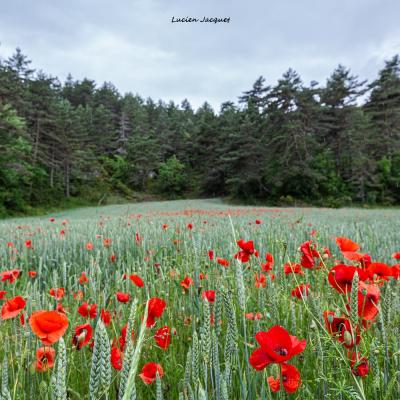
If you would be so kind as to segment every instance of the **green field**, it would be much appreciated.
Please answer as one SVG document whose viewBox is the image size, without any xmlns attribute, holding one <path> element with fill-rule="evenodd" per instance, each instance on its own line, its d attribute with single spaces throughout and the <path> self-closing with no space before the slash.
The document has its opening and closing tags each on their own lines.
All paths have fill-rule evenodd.
<svg viewBox="0 0 400 400">
<path fill-rule="evenodd" d="M 394 265 L 393 253 L 400 251 L 400 210 L 393 210 L 239 207 L 225 204 L 218 200 L 181 200 L 79 209 L 41 217 L 0 220 L 0 271 L 19 270 L 13 283 L 3 274 L 0 290 L 7 292 L 0 304 L 21 295 L 27 303 L 17 316 L 0 320 L 0 358 L 3 362 L 1 399 L 222 399 L 400 399 L 399 351 L 400 301 L 398 280 L 393 275 L 383 282 L 373 277 L 366 282 L 379 291 L 378 315 L 367 323 L 362 315 L 357 315 L 357 291 L 352 284 L 351 294 L 340 294 L 328 282 L 327 276 L 338 260 L 364 271 L 367 265 L 345 259 L 335 241 L 335 237 L 347 237 L 360 245 L 359 253 L 368 253 L 373 261 Z M 278 324 L 291 334 L 307 341 L 305 349 L 287 362 L 297 368 L 301 375 L 301 383 L 294 394 L 283 390 L 273 393 L 266 377 L 279 378 L 283 371 L 281 362 L 272 362 L 260 371 L 253 368 L 248 359 L 258 345 L 254 337 L 257 332 L 266 331 Z M 43 346 L 28 321 L 34 311 L 55 309 L 61 303 L 70 325 L 61 339 L 52 345 L 56 352 L 55 365 L 43 372 L 37 366 L 36 350 Z M 360 331 L 360 341 L 349 349 L 328 331 L 322 313 L 328 310 L 351 321 L 351 332 Z M 304 274 L 284 274 L 283 264 L 301 262 L 300 245 L 309 240 L 313 241 L 315 268 L 303 268 Z M 147 299 L 156 297 L 165 300 L 166 308 L 153 327 L 145 328 L 142 322 Z M 73 343 L 76 327 L 88 323 L 93 329 L 94 347 L 89 343 L 78 350 Z M 163 377 L 148 385 L 138 376 L 147 362 L 160 363 Z M 236 243 L 241 239 L 253 242 L 260 255 L 251 254 L 247 263 L 233 257 L 240 249 Z M 171 329 L 171 345 L 165 349 L 159 347 L 154 338 L 155 332 L 164 325 Z M 369 371 L 363 378 L 352 372 L 348 351 L 357 353 L 354 369 L 365 356 Z M 129 321 L 136 335 L 132 342 L 127 334 L 125 347 L 119 348 L 121 330 Z M 98 305 L 94 318 L 84 317 L 77 311 L 83 302 Z M 309 295 L 298 298 L 291 296 L 293 288 L 302 283 L 310 284 Z M 118 348 L 123 367 L 119 371 L 110 362 L 110 348 Z M 261 271 L 267 251 L 275 259 L 271 271 Z M 110 312 L 111 322 L 106 328 L 99 322 L 102 308 Z M 124 274 L 140 276 L 145 285 L 139 288 L 129 279 L 123 279 Z M 65 295 L 58 301 L 50 295 L 49 290 L 64 287 Z M 204 301 L 202 292 L 213 289 L 217 295 L 214 302 Z M 128 293 L 131 299 L 125 304 L 116 300 L 116 292 Z M 137 393 L 124 396 L 124 381 Z M 231 264 L 227 268 L 215 261 L 218 256 Z M 185 277 L 193 279 L 186 290 L 181 284 Z M 323 257 L 323 247 L 329 247 L 332 257 Z M 249 319 L 248 313 L 259 314 L 260 319 Z M 89 282 L 79 283 L 83 271 Z M 214 259 L 209 259 L 208 250 L 214 250 Z M 36 277 L 29 276 L 28 271 L 36 271 Z M 265 281 L 256 287 L 261 278 L 264 274 Z"/>
</svg>

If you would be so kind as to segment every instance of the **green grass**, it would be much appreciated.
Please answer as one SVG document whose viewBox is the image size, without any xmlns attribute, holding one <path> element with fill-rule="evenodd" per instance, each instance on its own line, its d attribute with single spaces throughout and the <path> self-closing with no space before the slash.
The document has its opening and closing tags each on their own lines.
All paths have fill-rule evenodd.
<svg viewBox="0 0 400 400">
<path fill-rule="evenodd" d="M 154 328 L 146 330 L 138 367 L 140 371 L 144 363 L 153 361 L 161 364 L 165 372 L 161 380 L 164 399 L 177 399 L 180 393 L 184 398 L 207 399 L 224 399 L 222 387 L 226 383 L 229 399 L 287 398 L 302 399 L 400 399 L 399 372 L 399 282 L 392 280 L 381 288 L 380 311 L 377 322 L 362 335 L 359 351 L 370 360 L 370 372 L 366 378 L 353 377 L 343 346 L 326 333 L 322 320 L 322 311 L 343 309 L 340 296 L 328 285 L 325 268 L 305 271 L 305 276 L 284 276 L 283 263 L 300 260 L 299 245 L 310 238 L 318 243 L 319 248 L 328 245 L 334 257 L 326 262 L 326 268 L 331 268 L 335 259 L 342 257 L 335 243 L 335 236 L 346 236 L 359 243 L 363 252 L 368 252 L 374 260 L 394 264 L 391 254 L 400 250 L 400 209 L 338 209 L 241 207 L 228 205 L 219 200 L 183 200 L 167 202 L 155 202 L 84 208 L 64 211 L 41 217 L 0 220 L 0 270 L 21 269 L 23 273 L 16 283 L 0 282 L 0 289 L 8 292 L 6 299 L 20 294 L 27 299 L 26 316 L 39 309 L 54 309 L 56 302 L 49 294 L 50 288 L 64 287 L 67 292 L 62 302 L 71 324 L 64 336 L 67 364 L 66 380 L 70 399 L 89 399 L 89 378 L 93 353 L 88 345 L 78 352 L 72 345 L 73 329 L 86 321 L 76 311 L 83 300 L 116 313 L 106 331 L 110 340 L 118 340 L 121 329 L 128 321 L 131 305 L 118 303 L 115 298 L 116 291 L 128 292 L 139 304 L 132 324 L 138 337 L 146 298 L 159 296 L 167 302 L 166 310 Z M 0 361 L 5 357 L 9 363 L 7 384 L 12 399 L 51 399 L 50 379 L 53 370 L 41 374 L 32 368 L 36 349 L 41 345 L 26 323 L 23 327 L 17 318 L 0 322 Z M 248 357 L 257 345 L 253 335 L 259 331 L 266 331 L 277 323 L 294 335 L 308 340 L 305 351 L 290 361 L 301 373 L 303 383 L 295 394 L 270 393 L 265 377 L 277 374 L 276 364 L 258 372 L 249 365 Z M 275 280 L 267 282 L 266 288 L 254 288 L 254 274 L 261 272 L 259 265 L 267 251 L 273 254 Z M 242 265 L 232 258 L 238 250 L 236 240 L 254 240 L 255 248 L 260 251 L 260 260 L 252 257 L 249 263 Z M 222 325 L 209 326 L 205 306 L 199 293 L 209 289 L 217 291 L 217 302 L 211 305 L 210 313 L 221 316 Z M 171 346 L 165 351 L 157 347 L 153 338 L 154 331 L 167 324 L 177 334 L 172 336 Z M 146 386 L 137 375 L 134 380 L 138 399 L 156 399 L 156 383 Z M 310 297 L 303 301 L 291 298 L 291 290 L 301 282 L 311 283 Z M 121 372 L 113 370 L 111 384 L 108 390 L 109 399 L 116 399 Z M 207 252 L 212 248 L 216 256 L 230 259 L 231 267 L 225 268 L 208 259 Z M 140 275 L 146 284 L 140 290 L 129 280 L 122 280 L 123 273 Z M 198 360 L 188 371 L 187 354 L 192 347 L 192 359 L 197 360 L 195 338 L 200 338 Z M 194 279 L 194 284 L 186 293 L 179 283 L 187 275 Z M 244 319 L 244 312 L 261 312 L 264 317 L 258 321 Z M 82 271 L 87 272 L 90 282 L 84 286 L 77 284 Z M 84 300 L 75 299 L 70 293 L 84 289 Z M 103 238 L 112 238 L 109 248 L 103 246 Z M 34 280 L 26 273 L 32 269 L 38 273 Z M 88 251 L 85 247 L 87 242 L 93 243 L 95 249 Z M 32 249 L 25 248 L 24 241 L 32 240 Z M 230 381 L 225 383 L 226 371 L 231 368 Z M 139 245 L 134 238 L 137 232 L 142 237 Z M 199 280 L 199 273 L 207 274 L 207 279 Z M 116 254 L 116 262 L 110 262 L 111 254 Z M 89 320 L 94 330 L 97 319 Z M 193 224 L 193 230 L 186 229 L 189 223 Z M 65 230 L 65 237 L 60 236 L 60 230 Z M 256 219 L 262 220 L 260 225 L 255 224 Z M 309 236 L 314 229 L 317 236 Z M 6 247 L 12 241 L 14 248 Z"/>
</svg>

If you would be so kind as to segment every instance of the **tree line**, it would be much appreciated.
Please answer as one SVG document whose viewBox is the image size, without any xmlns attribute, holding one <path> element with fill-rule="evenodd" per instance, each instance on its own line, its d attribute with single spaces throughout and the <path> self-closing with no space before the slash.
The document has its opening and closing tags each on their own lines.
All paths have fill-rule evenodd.
<svg viewBox="0 0 400 400">
<path fill-rule="evenodd" d="M 28 211 L 33 207 L 46 207 L 60 204 L 60 199 L 81 199 L 94 203 L 112 194 L 132 199 L 139 193 L 153 193 L 168 198 L 190 196 L 227 196 L 248 201 L 288 204 L 302 203 L 331 206 L 365 203 L 391 205 L 400 203 L 400 57 L 396 55 L 385 63 L 373 83 L 361 80 L 340 64 L 323 84 L 313 81 L 307 86 L 292 68 L 285 72 L 275 85 L 267 85 L 264 77 L 259 77 L 251 89 L 243 93 L 236 102 L 224 102 L 216 113 L 207 102 L 195 111 L 186 99 L 180 103 L 157 101 L 131 93 L 121 94 L 112 83 L 106 82 L 101 85 L 90 79 L 74 80 L 70 74 L 64 83 L 42 71 L 35 71 L 26 55 L 18 48 L 13 56 L 0 59 L 0 215 Z"/>
</svg>

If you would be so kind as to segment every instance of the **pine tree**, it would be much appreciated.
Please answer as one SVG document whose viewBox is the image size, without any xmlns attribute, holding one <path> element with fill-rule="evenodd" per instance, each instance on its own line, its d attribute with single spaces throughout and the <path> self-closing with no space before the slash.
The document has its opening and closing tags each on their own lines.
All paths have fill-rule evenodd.
<svg viewBox="0 0 400 400">
<path fill-rule="evenodd" d="M 0 216 L 6 214 L 6 210 L 23 211 L 28 204 L 28 199 L 26 194 L 29 183 L 32 178 L 33 172 L 30 156 L 31 147 L 28 135 L 26 133 L 24 121 L 18 117 L 16 111 L 8 104 L 3 104 L 0 101 L 0 203 Z"/>
<path fill-rule="evenodd" d="M 314 158 L 319 149 L 316 139 L 317 135 L 317 129 L 316 122 L 319 116 L 319 106 L 314 96 L 316 91 L 314 88 L 305 88 L 298 74 L 290 68 L 272 89 L 269 98 L 269 102 L 267 110 L 267 130 L 265 140 L 265 156 L 264 173 L 265 185 L 268 189 L 268 193 L 275 197 L 285 196 L 289 195 L 294 197 L 307 198 L 316 198 L 317 183 L 321 178 L 317 171 L 312 168 Z"/>
<path fill-rule="evenodd" d="M 359 97 L 365 93 L 365 85 L 366 81 L 359 81 L 357 76 L 351 75 L 351 71 L 340 64 L 334 71 L 327 81 L 326 87 L 320 91 L 322 110 L 322 115 L 320 125 L 321 133 L 320 137 L 325 145 L 329 146 L 332 151 L 337 175 L 342 178 L 345 171 L 342 165 L 343 152 L 347 147 L 348 144 L 342 133 L 349 128 L 349 116 L 352 112 Z"/>
<path fill-rule="evenodd" d="M 370 87 L 371 91 L 370 96 L 365 106 L 366 111 L 370 117 L 377 136 L 381 139 L 376 143 L 375 154 L 378 159 L 384 156 L 391 158 L 394 154 L 400 153 L 400 56 L 397 55 L 385 63 L 385 66 L 379 73 L 378 79 L 371 83 Z"/>
</svg>

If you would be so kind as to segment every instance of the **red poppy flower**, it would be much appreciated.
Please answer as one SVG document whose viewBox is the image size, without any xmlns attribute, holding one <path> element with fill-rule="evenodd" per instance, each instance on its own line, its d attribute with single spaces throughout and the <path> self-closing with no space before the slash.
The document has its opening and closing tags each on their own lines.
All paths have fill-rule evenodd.
<svg viewBox="0 0 400 400">
<path fill-rule="evenodd" d="M 115 254 L 111 254 L 109 258 L 110 262 L 115 263 L 117 259 L 117 255 Z"/>
<path fill-rule="evenodd" d="M 347 259 L 353 261 L 364 262 L 368 262 L 369 255 L 356 252 L 360 249 L 360 246 L 356 243 L 349 239 L 344 237 L 337 237 L 336 242 L 343 256 Z M 369 261 L 370 263 L 370 258 Z"/>
<path fill-rule="evenodd" d="M 124 351 L 126 342 L 126 338 L 128 325 L 126 324 L 121 330 L 121 335 L 119 338 L 119 342 L 120 348 L 123 352 Z M 133 329 L 132 329 L 131 334 L 131 338 L 133 341 L 135 337 L 135 333 Z"/>
<path fill-rule="evenodd" d="M 256 288 L 265 287 L 266 287 L 266 276 L 263 274 L 262 273 L 258 274 L 256 273 L 254 276 L 255 281 L 254 285 Z"/>
<path fill-rule="evenodd" d="M 256 219 L 255 222 L 257 225 L 261 224 L 261 221 L 258 219 Z"/>
<path fill-rule="evenodd" d="M 123 365 L 123 353 L 118 347 L 114 346 L 112 346 L 111 353 L 111 364 L 113 368 L 117 370 L 121 370 Z"/>
<path fill-rule="evenodd" d="M 336 237 L 335 239 L 338 246 L 341 252 L 355 252 L 359 250 L 360 248 L 360 246 L 356 243 L 349 239 L 345 237 Z"/>
<path fill-rule="evenodd" d="M 266 272 L 272 270 L 272 266 L 274 265 L 274 259 L 272 254 L 270 253 L 266 253 L 265 259 L 266 257 L 266 263 L 261 264 L 261 267 L 264 272 Z"/>
<path fill-rule="evenodd" d="M 107 248 L 109 247 L 111 243 L 111 239 L 109 238 L 107 238 L 103 240 L 103 246 Z"/>
<path fill-rule="evenodd" d="M 256 314 L 255 312 L 254 319 L 254 320 L 258 320 L 262 319 L 263 315 L 261 312 L 257 312 Z"/>
<path fill-rule="evenodd" d="M 37 272 L 35 271 L 30 271 L 28 272 L 29 276 L 29 277 L 34 278 L 37 276 Z"/>
<path fill-rule="evenodd" d="M 237 253 L 236 253 L 234 257 L 243 263 L 247 263 L 249 260 L 250 256 L 254 254 L 254 244 L 252 240 L 246 242 L 242 239 L 238 241 L 237 242 L 238 247 L 239 246 L 241 250 Z"/>
<path fill-rule="evenodd" d="M 399 260 L 400 260 L 400 251 L 398 252 L 396 252 L 392 254 L 392 258 Z"/>
<path fill-rule="evenodd" d="M 116 295 L 118 302 L 125 303 L 129 302 L 130 298 L 130 294 L 129 293 L 117 292 Z"/>
<path fill-rule="evenodd" d="M 30 240 L 26 240 L 25 243 L 25 247 L 27 248 L 31 248 L 32 246 L 32 241 Z"/>
<path fill-rule="evenodd" d="M 64 334 L 68 327 L 68 319 L 66 315 L 62 313 L 55 311 L 46 311 L 43 310 L 34 312 L 30 317 L 29 322 L 30 326 L 34 334 L 41 340 L 44 345 L 51 345 L 59 340 Z"/>
<path fill-rule="evenodd" d="M 330 311 L 325 311 L 323 314 L 325 325 L 328 331 L 331 335 L 335 335 L 341 332 L 342 326 L 347 318 L 341 317 L 337 317 L 334 312 Z"/>
<path fill-rule="evenodd" d="M 58 289 L 51 288 L 49 292 L 51 296 L 55 298 L 57 300 L 61 300 L 63 297 L 65 293 L 65 289 L 63 288 L 56 288 Z"/>
<path fill-rule="evenodd" d="M 217 257 L 216 260 L 216 262 L 220 265 L 227 267 L 230 265 L 229 261 L 225 259 Z"/>
<path fill-rule="evenodd" d="M 363 377 L 367 375 L 369 372 L 369 368 L 368 361 L 365 357 L 361 357 L 359 353 L 351 352 L 349 355 L 351 366 L 352 372 L 354 375 Z"/>
<path fill-rule="evenodd" d="M 118 340 L 119 342 L 119 348 L 123 351 L 124 351 L 126 343 L 126 338 L 128 325 L 126 323 L 121 330 L 121 334 Z M 132 329 L 131 334 L 131 338 L 133 341 L 135 337 L 135 333 L 133 329 Z"/>
<path fill-rule="evenodd" d="M 354 266 L 348 266 L 343 264 L 339 264 L 331 269 L 328 275 L 328 280 L 332 287 L 340 293 L 343 294 L 350 293 L 351 288 L 353 279 L 355 272 L 357 272 L 361 281 L 368 279 L 368 274 L 363 270 Z"/>
<path fill-rule="evenodd" d="M 10 319 L 16 317 L 24 308 L 26 304 L 26 302 L 24 298 L 20 296 L 17 296 L 13 298 L 6 301 L 3 305 L 1 309 L 1 315 L 3 320 Z"/>
<path fill-rule="evenodd" d="M 90 242 L 88 242 L 85 247 L 86 247 L 86 250 L 91 251 L 92 251 L 94 247 L 92 243 Z"/>
<path fill-rule="evenodd" d="M 141 238 L 139 234 L 139 233 L 136 233 L 135 235 L 135 239 L 138 244 L 141 240 Z"/>
<path fill-rule="evenodd" d="M 75 292 L 72 292 L 73 297 L 75 300 L 79 300 L 83 299 L 84 295 L 82 290 L 78 290 L 75 294 Z"/>
<path fill-rule="evenodd" d="M 293 289 L 291 293 L 292 297 L 295 297 L 301 300 L 303 298 L 309 297 L 308 296 L 309 294 L 310 284 L 300 284 Z"/>
<path fill-rule="evenodd" d="M 142 380 L 145 384 L 150 384 L 156 379 L 157 371 L 160 378 L 164 375 L 164 372 L 160 364 L 154 363 L 155 362 L 151 362 L 144 365 L 140 374 L 139 375 Z"/>
<path fill-rule="evenodd" d="M 78 312 L 82 317 L 87 318 L 89 318 L 88 317 L 92 319 L 96 317 L 97 315 L 97 304 L 94 304 L 90 305 L 86 302 L 85 302 L 78 308 Z"/>
<path fill-rule="evenodd" d="M 296 263 L 287 263 L 285 264 L 284 265 L 284 271 L 285 275 L 292 274 L 290 273 L 304 275 L 304 273 L 300 264 Z"/>
<path fill-rule="evenodd" d="M 132 275 L 130 275 L 129 279 L 138 287 L 142 287 L 144 286 L 144 282 L 143 281 L 138 275 L 134 274 Z"/>
<path fill-rule="evenodd" d="M 80 350 L 81 348 L 89 343 L 91 339 L 93 334 L 93 330 L 90 324 L 86 324 L 80 325 L 75 328 L 75 333 L 73 339 L 73 343 L 77 350 Z"/>
<path fill-rule="evenodd" d="M 322 258 L 331 258 L 332 256 L 332 255 L 328 247 L 324 247 L 323 249 L 324 257 Z"/>
<path fill-rule="evenodd" d="M 110 324 L 111 320 L 111 313 L 103 308 L 101 311 L 101 319 L 106 327 L 107 326 Z"/>
<path fill-rule="evenodd" d="M 168 225 L 167 224 L 163 224 L 162 227 L 163 230 L 167 230 L 168 229 Z"/>
<path fill-rule="evenodd" d="M 0 291 L 0 300 L 3 300 L 5 295 L 7 294 L 7 291 Z"/>
<path fill-rule="evenodd" d="M 214 258 L 214 252 L 213 250 L 209 250 L 208 252 L 208 256 L 209 260 L 213 260 Z"/>
<path fill-rule="evenodd" d="M 324 317 L 325 325 L 329 333 L 337 338 L 339 342 L 343 344 L 347 348 L 352 348 L 355 344 L 359 344 L 361 338 L 359 329 L 357 326 L 354 333 L 350 321 L 345 317 L 336 317 L 334 312 L 329 311 L 325 311 L 323 315 Z"/>
<path fill-rule="evenodd" d="M 65 310 L 62 305 L 61 303 L 58 303 L 56 307 L 56 309 L 58 312 L 66 314 Z"/>
<path fill-rule="evenodd" d="M 392 268 L 390 267 L 386 264 L 378 262 L 374 262 L 374 263 L 369 264 L 367 268 L 367 272 L 371 281 L 388 281 L 391 276 L 393 275 L 392 272 Z"/>
<path fill-rule="evenodd" d="M 344 322 L 341 326 L 341 330 L 339 338 L 338 336 L 338 341 L 344 345 L 347 349 L 351 349 L 351 348 L 359 344 L 361 339 L 360 331 L 358 326 L 354 329 L 353 329 L 349 320 L 344 318 Z"/>
<path fill-rule="evenodd" d="M 208 302 L 213 303 L 214 303 L 215 299 L 215 291 L 213 290 L 209 290 L 207 291 L 203 291 L 202 296 L 202 298 L 207 300 Z"/>
<path fill-rule="evenodd" d="M 365 320 L 371 321 L 374 320 L 379 311 L 377 306 L 380 296 L 380 291 L 378 286 L 371 284 L 367 284 L 364 282 L 360 282 L 359 286 L 358 295 L 358 312 L 359 316 Z"/>
<path fill-rule="evenodd" d="M 353 252 L 342 252 L 342 255 L 348 260 L 357 262 L 363 265 L 363 266 L 367 266 L 370 262 L 371 264 L 371 257 L 369 254 Z"/>
<path fill-rule="evenodd" d="M 193 279 L 188 276 L 184 276 L 186 277 L 181 281 L 180 285 L 186 290 L 188 290 L 191 285 L 193 285 Z"/>
<path fill-rule="evenodd" d="M 318 258 L 319 257 L 319 253 L 314 249 L 314 245 L 311 240 L 305 242 L 300 246 L 300 250 L 302 253 L 301 261 L 301 265 L 305 268 L 311 269 L 315 266 L 315 262 L 314 258 Z"/>
<path fill-rule="evenodd" d="M 81 284 L 84 284 L 90 281 L 89 280 L 87 277 L 86 273 L 84 271 L 83 273 L 82 271 L 81 276 L 78 281 L 80 285 Z"/>
<path fill-rule="evenodd" d="M 192 230 L 193 229 L 193 225 L 194 224 L 191 223 L 187 224 L 187 228 L 188 230 Z"/>
<path fill-rule="evenodd" d="M 163 349 L 167 349 L 169 346 L 171 341 L 171 337 L 170 328 L 167 326 L 161 327 L 163 328 L 158 329 L 154 336 L 154 338 L 158 346 Z"/>
<path fill-rule="evenodd" d="M 0 272 L 1 280 L 3 282 L 8 280 L 10 284 L 11 283 L 15 283 L 13 282 L 20 276 L 21 272 L 21 270 L 14 269 L 12 270 L 11 270 Z"/>
<path fill-rule="evenodd" d="M 396 264 L 391 267 L 392 275 L 394 278 L 395 279 L 399 279 L 400 275 L 400 264 Z"/>
<path fill-rule="evenodd" d="M 166 302 L 163 300 L 159 298 L 151 298 L 148 302 L 148 312 L 146 324 L 147 327 L 152 327 L 155 323 L 155 319 L 161 317 L 163 313 L 166 306 Z"/>
<path fill-rule="evenodd" d="M 300 340 L 296 337 L 290 335 L 283 327 L 276 325 L 266 332 L 258 332 L 255 337 L 261 347 L 254 350 L 249 360 L 250 364 L 257 370 L 261 370 L 271 363 L 282 363 L 287 361 L 297 354 L 301 353 L 306 348 L 306 340 Z"/>
<path fill-rule="evenodd" d="M 56 352 L 54 348 L 48 347 L 42 347 L 38 349 L 37 348 L 36 354 L 35 369 L 40 372 L 45 372 L 49 369 L 53 367 L 55 362 Z"/>
<path fill-rule="evenodd" d="M 286 392 L 291 393 L 296 392 L 301 384 L 301 377 L 300 373 L 297 368 L 289 364 L 282 364 L 282 368 L 281 373 L 283 382 L 283 386 Z M 280 378 L 275 378 L 271 376 L 267 378 L 267 380 L 272 392 L 278 392 L 280 389 Z"/>
<path fill-rule="evenodd" d="M 250 312 L 252 313 L 247 313 L 245 314 L 245 318 L 251 320 L 260 320 L 262 317 L 262 313 L 259 312 L 255 313 Z"/>
</svg>

